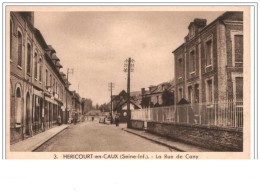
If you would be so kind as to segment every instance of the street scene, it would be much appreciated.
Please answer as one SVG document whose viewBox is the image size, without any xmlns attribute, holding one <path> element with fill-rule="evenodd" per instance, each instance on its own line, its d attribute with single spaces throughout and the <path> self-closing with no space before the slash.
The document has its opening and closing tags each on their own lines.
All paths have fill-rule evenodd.
<svg viewBox="0 0 260 193">
<path fill-rule="evenodd" d="M 243 92 L 244 41 L 243 32 L 243 11 L 215 11 L 195 12 L 170 11 L 160 12 L 153 11 L 143 12 L 125 11 L 39 12 L 35 11 L 17 12 L 11 11 L 9 24 L 10 60 L 10 99 L 10 116 L 9 141 L 11 151 L 16 152 L 243 152 L 244 113 Z"/>
<path fill-rule="evenodd" d="M 50 152 L 103 152 L 101 151 L 108 152 L 106 151 L 115 152 L 135 152 L 133 151 L 142 152 L 151 152 L 155 151 L 157 152 L 161 152 L 178 151 L 155 143 L 124 131 L 120 127 L 116 127 L 113 125 L 98 124 L 98 122 L 94 121 L 95 122 L 89 121 L 77 125 L 73 125 L 37 149 L 36 151 L 43 152 L 41 151 Z"/>
</svg>

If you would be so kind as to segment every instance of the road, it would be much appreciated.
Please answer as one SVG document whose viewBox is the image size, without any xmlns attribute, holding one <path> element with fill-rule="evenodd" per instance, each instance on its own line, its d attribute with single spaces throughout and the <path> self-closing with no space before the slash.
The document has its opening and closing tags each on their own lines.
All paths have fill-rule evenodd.
<svg viewBox="0 0 260 193">
<path fill-rule="evenodd" d="M 107 151 L 116 152 L 164 152 L 177 151 L 161 145 L 160 145 L 148 140 L 132 134 L 122 130 L 123 125 L 118 127 L 111 125 L 100 124 L 97 122 L 84 121 L 86 122 L 79 123 L 75 125 L 72 125 L 41 146 L 35 151 L 40 152 L 109 152 Z"/>
</svg>

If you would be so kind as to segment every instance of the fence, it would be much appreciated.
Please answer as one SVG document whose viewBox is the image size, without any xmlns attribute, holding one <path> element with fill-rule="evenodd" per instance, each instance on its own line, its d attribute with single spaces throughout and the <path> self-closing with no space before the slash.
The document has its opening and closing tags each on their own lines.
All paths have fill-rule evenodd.
<svg viewBox="0 0 260 193">
<path fill-rule="evenodd" d="M 228 100 L 230 101 L 225 101 L 217 102 L 209 104 L 207 103 L 198 103 L 181 105 L 162 107 L 152 108 L 133 110 L 131 112 L 131 118 L 137 120 L 151 121 L 166 122 L 170 122 L 190 124 L 211 125 L 227 127 L 234 127 L 243 128 L 243 101 L 234 101 Z"/>
</svg>

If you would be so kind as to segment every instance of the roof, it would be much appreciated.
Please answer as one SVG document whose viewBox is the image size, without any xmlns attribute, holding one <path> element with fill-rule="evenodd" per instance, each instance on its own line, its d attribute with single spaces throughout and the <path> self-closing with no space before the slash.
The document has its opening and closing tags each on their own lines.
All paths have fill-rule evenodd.
<svg viewBox="0 0 260 193">
<path fill-rule="evenodd" d="M 48 45 L 48 48 L 46 48 L 46 51 L 51 51 L 52 53 L 56 53 L 55 49 L 51 46 L 53 45 Z"/>
<path fill-rule="evenodd" d="M 164 82 L 159 84 L 155 86 L 152 86 L 154 87 L 150 90 L 152 91 L 145 91 L 144 95 L 150 95 L 158 93 L 160 93 L 164 92 L 164 89 L 171 91 L 173 91 L 175 86 L 174 83 L 175 82 Z"/>
<path fill-rule="evenodd" d="M 123 105 L 127 103 L 127 100 L 123 100 L 119 102 L 113 109 L 114 110 L 115 110 Z M 134 105 L 139 108 L 141 108 L 141 105 L 136 103 L 134 100 L 130 99 L 130 103 Z"/>
<path fill-rule="evenodd" d="M 40 31 L 41 30 L 39 30 L 36 28 L 34 28 L 34 32 L 36 37 L 42 45 L 45 50 L 46 48 L 47 50 L 48 46 L 45 40 Z"/>
<path fill-rule="evenodd" d="M 195 37 L 202 33 L 211 26 L 217 22 L 217 21 L 222 20 L 231 15 L 231 14 L 238 13 L 242 13 L 244 12 L 236 11 L 228 11 L 224 13 L 218 17 L 213 21 L 204 27 L 201 31 L 196 34 L 198 35 L 195 35 Z M 185 42 L 179 46 L 173 51 L 171 52 L 173 53 L 175 52 L 184 45 L 187 43 Z"/>
<path fill-rule="evenodd" d="M 60 60 L 56 55 L 57 54 L 53 54 L 51 57 L 52 61 L 53 60 L 61 61 Z"/>
<path fill-rule="evenodd" d="M 55 65 L 56 65 L 56 67 L 62 68 L 64 67 L 60 64 L 59 60 Z"/>
<path fill-rule="evenodd" d="M 130 92 L 130 96 L 136 96 L 141 95 L 141 91 L 132 91 L 134 92 Z"/>
</svg>

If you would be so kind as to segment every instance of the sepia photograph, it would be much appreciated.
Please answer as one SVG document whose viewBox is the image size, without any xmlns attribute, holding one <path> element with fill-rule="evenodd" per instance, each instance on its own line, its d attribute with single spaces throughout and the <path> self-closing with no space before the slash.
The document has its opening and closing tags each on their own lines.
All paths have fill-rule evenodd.
<svg viewBox="0 0 260 193">
<path fill-rule="evenodd" d="M 245 6 L 204 7 L 150 6 L 87 6 L 83 7 L 43 6 L 7 6 L 6 17 L 6 103 L 6 143 L 7 159 L 211 159 L 250 159 L 250 153 L 250 33 L 249 29 L 250 17 L 250 8 Z"/>
</svg>

